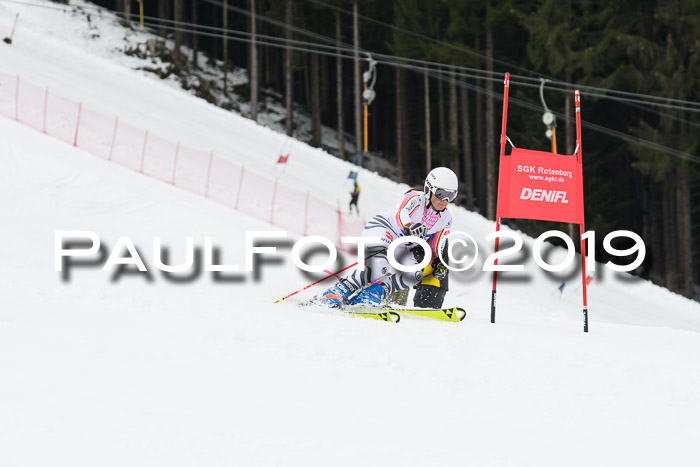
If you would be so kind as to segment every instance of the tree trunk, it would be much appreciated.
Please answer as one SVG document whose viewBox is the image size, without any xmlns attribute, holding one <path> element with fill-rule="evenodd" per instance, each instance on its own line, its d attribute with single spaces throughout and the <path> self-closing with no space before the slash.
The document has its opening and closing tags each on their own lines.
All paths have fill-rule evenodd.
<svg viewBox="0 0 700 467">
<path fill-rule="evenodd" d="M 173 4 L 175 27 L 180 27 L 178 23 L 183 21 L 184 11 L 184 0 L 174 0 Z M 185 33 L 179 29 L 175 31 L 175 50 L 176 54 L 181 54 L 181 48 L 185 40 Z"/>
<path fill-rule="evenodd" d="M 199 38 L 199 34 L 197 34 L 197 29 L 195 26 L 195 33 L 191 34 L 192 44 L 192 49 L 193 53 L 192 58 L 192 64 L 193 68 L 198 69 L 198 52 Z M 198 21 L 197 8 L 197 2 L 192 0 L 191 7 L 192 23 L 196 25 Z"/>
<path fill-rule="evenodd" d="M 270 76 L 271 68 L 270 57 L 274 49 L 266 47 L 262 47 L 260 50 L 260 55 L 262 58 L 261 62 L 263 70 L 263 85 L 269 88 L 271 81 L 271 74 Z M 261 23 L 261 35 L 269 35 L 269 31 L 266 23 Z"/>
<path fill-rule="evenodd" d="M 311 76 L 309 67 L 304 67 L 303 74 L 304 72 L 303 86 L 304 84 L 304 97 L 303 101 L 306 109 L 311 110 Z M 304 59 L 308 58 L 305 55 Z"/>
<path fill-rule="evenodd" d="M 648 186 L 647 192 L 649 193 L 646 216 L 649 220 L 650 235 L 651 243 L 648 249 L 651 253 L 652 265 L 651 264 L 650 278 L 654 283 L 663 285 L 665 280 L 666 261 L 666 257 L 664 253 L 663 228 L 664 220 L 662 215 L 658 215 L 662 212 L 663 207 L 659 198 L 662 184 L 654 182 L 650 177 L 646 177 Z"/>
<path fill-rule="evenodd" d="M 131 23 L 131 1 L 129 0 L 123 0 L 123 11 L 126 24 L 126 25 L 130 27 Z"/>
<path fill-rule="evenodd" d="M 430 102 L 429 81 L 427 68 L 424 72 L 424 86 L 425 108 L 425 134 L 426 156 L 426 174 L 430 171 L 432 166 L 431 161 L 431 133 L 430 110 Z"/>
<path fill-rule="evenodd" d="M 172 18 L 172 14 L 171 9 L 172 0 L 159 0 L 158 5 L 158 15 L 159 19 L 164 20 L 168 20 Z M 170 26 L 170 23 L 163 21 L 159 21 L 159 28 L 158 33 L 162 36 L 166 37 L 169 31 L 165 28 Z"/>
<path fill-rule="evenodd" d="M 447 140 L 446 133 L 445 117 L 444 100 L 444 87 L 442 69 L 440 65 L 437 70 L 439 70 L 437 83 L 438 85 L 438 114 L 439 136 L 439 141 L 442 142 Z"/>
<path fill-rule="evenodd" d="M 477 92 L 476 99 L 476 140 L 475 155 L 473 159 L 475 166 L 475 172 L 477 204 L 482 215 L 486 213 L 487 204 L 486 201 L 487 196 L 485 179 L 487 174 L 485 168 L 486 152 L 484 142 L 484 96 L 482 92 Z M 475 38 L 475 51 L 481 52 L 480 37 Z M 483 84 L 483 80 L 478 78 L 476 84 L 479 89 Z"/>
<path fill-rule="evenodd" d="M 293 107 L 293 51 L 288 48 L 285 52 L 285 93 L 286 115 L 286 133 L 289 137 L 293 135 L 294 122 Z M 286 22 L 285 35 L 288 46 L 292 38 L 292 32 L 291 28 L 293 23 L 293 0 L 286 0 L 286 7 L 285 16 Z"/>
<path fill-rule="evenodd" d="M 495 134 L 494 130 L 495 120 L 493 90 L 493 81 L 487 79 L 486 86 L 487 93 L 486 100 L 486 178 L 487 191 L 486 196 L 487 214 L 487 218 L 494 221 L 496 217 L 496 191 L 495 174 L 496 170 L 495 157 Z M 490 25 L 486 30 L 487 66 L 487 71 L 493 73 L 493 57 L 494 53 L 493 44 L 493 35 Z"/>
<path fill-rule="evenodd" d="M 336 38 L 338 46 L 338 57 L 336 57 L 336 92 L 337 114 L 338 153 L 340 158 L 346 160 L 345 151 L 344 124 L 343 111 L 343 83 L 341 43 L 342 42 L 340 14 L 337 11 L 335 15 L 336 21 Z"/>
<path fill-rule="evenodd" d="M 256 0 L 250 0 L 250 6 L 251 16 L 250 23 L 251 33 L 250 56 L 249 74 L 250 86 L 250 115 L 252 120 L 257 121 L 258 93 L 258 60 L 256 42 Z"/>
<path fill-rule="evenodd" d="M 449 162 L 449 166 L 455 173 L 459 173 L 459 157 L 458 128 L 458 115 L 456 78 L 454 69 L 452 69 L 450 74 L 449 93 L 449 141 L 455 151 L 455 157 Z"/>
<path fill-rule="evenodd" d="M 319 56 L 315 53 L 311 53 L 311 103 L 312 125 L 312 135 L 310 144 L 315 147 L 321 147 L 321 113 L 319 75 Z"/>
<path fill-rule="evenodd" d="M 676 197 L 677 235 L 676 244 L 678 263 L 678 274 L 677 281 L 679 293 L 689 298 L 693 298 L 693 255 L 690 188 L 688 176 L 689 170 L 686 163 L 682 162 L 676 168 Z"/>
<path fill-rule="evenodd" d="M 462 124 L 462 137 L 463 141 L 462 164 L 463 182 L 465 186 L 466 196 L 466 207 L 470 210 L 474 210 L 472 163 L 471 136 L 469 112 L 468 91 L 465 85 L 461 89 Z"/>
<path fill-rule="evenodd" d="M 204 47 L 205 52 L 208 56 L 207 61 L 207 66 L 215 66 L 216 60 L 219 56 L 220 45 L 220 41 L 216 40 L 207 40 L 208 46 Z M 208 4 L 209 8 L 207 12 L 210 18 L 219 18 L 221 14 L 219 5 L 215 3 Z M 219 25 L 218 21 L 214 23 L 217 27 Z M 203 23 L 207 23 L 206 19 Z"/>
<path fill-rule="evenodd" d="M 229 13 L 228 4 L 228 0 L 223 0 L 222 13 L 222 26 L 223 30 L 222 47 L 222 60 L 224 64 L 224 69 L 226 70 L 229 57 L 228 44 L 228 27 L 229 29 L 228 21 Z"/>
<path fill-rule="evenodd" d="M 402 69 L 396 66 L 395 71 L 396 108 L 396 114 L 395 118 L 396 126 L 396 150 L 398 174 L 398 182 L 405 182 L 404 165 L 404 104 L 402 76 Z"/>
<path fill-rule="evenodd" d="M 228 23 L 229 15 L 228 0 L 223 0 L 222 11 L 222 27 L 223 31 L 222 38 L 222 51 L 223 73 L 223 92 L 225 96 L 229 97 L 228 88 L 228 61 L 229 57 L 228 46 Z"/>
<path fill-rule="evenodd" d="M 664 246 L 662 250 L 665 254 L 666 267 L 665 270 L 665 287 L 673 291 L 677 291 L 676 285 L 677 283 L 677 267 L 678 263 L 676 239 L 676 224 L 675 191 L 671 181 L 672 175 L 668 173 L 663 183 L 662 213 L 664 219 L 663 230 Z"/>
<path fill-rule="evenodd" d="M 353 35 L 354 57 L 354 103 L 355 125 L 355 131 L 356 149 L 357 153 L 361 153 L 363 149 L 362 150 L 363 133 L 362 135 L 361 96 L 362 83 L 360 70 L 359 49 L 360 45 L 359 38 L 358 5 L 357 0 L 353 0 Z"/>
<path fill-rule="evenodd" d="M 321 123 L 324 119 L 328 120 L 330 102 L 331 100 L 329 96 L 329 84 L 327 57 L 319 55 L 320 68 L 319 72 L 320 90 L 320 113 Z"/>
</svg>

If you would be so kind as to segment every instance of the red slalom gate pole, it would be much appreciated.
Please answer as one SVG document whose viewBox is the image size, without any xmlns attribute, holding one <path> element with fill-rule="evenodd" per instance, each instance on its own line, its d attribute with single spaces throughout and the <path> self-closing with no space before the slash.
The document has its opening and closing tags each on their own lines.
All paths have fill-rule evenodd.
<svg viewBox="0 0 700 467">
<path fill-rule="evenodd" d="M 585 230 L 584 212 L 583 205 L 583 200 L 581 200 L 580 207 L 580 234 L 582 266 L 582 291 L 583 309 L 584 331 L 586 334 L 589 328 L 588 323 L 587 294 L 586 271 L 586 250 L 585 241 L 583 237 Z M 581 176 L 580 185 L 581 189 L 579 195 L 583 197 L 582 183 L 583 185 L 582 177 L 583 173 L 582 168 L 581 123 L 580 108 L 580 93 L 577 89 L 575 92 L 575 108 L 576 120 L 577 142 L 577 161 L 581 168 Z"/>
<path fill-rule="evenodd" d="M 11 45 L 12 43 L 13 38 L 19 15 L 19 13 L 17 13 L 13 23 L 13 25 L 10 36 L 3 39 L 4 42 Z"/>
<path fill-rule="evenodd" d="M 500 151 L 499 160 L 504 157 L 505 152 L 507 117 L 509 86 L 509 73 L 506 73 L 504 83 L 504 94 L 502 118 L 502 130 L 500 140 Z M 497 274 L 496 267 L 498 264 L 498 259 L 494 258 L 494 265 L 492 289 L 491 304 L 491 323 L 495 323 L 496 304 Z M 499 197 L 497 196 L 496 232 L 499 232 L 500 228 L 500 220 Z M 495 244 L 494 251 L 496 254 L 499 250 L 499 238 L 498 235 L 495 239 Z"/>
</svg>

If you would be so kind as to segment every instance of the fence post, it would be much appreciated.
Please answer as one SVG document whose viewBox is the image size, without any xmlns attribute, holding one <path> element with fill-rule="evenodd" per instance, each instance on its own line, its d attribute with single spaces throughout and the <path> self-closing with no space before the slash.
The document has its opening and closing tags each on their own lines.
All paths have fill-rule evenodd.
<svg viewBox="0 0 700 467">
<path fill-rule="evenodd" d="M 46 131 L 47 111 L 47 105 L 49 89 L 47 85 L 45 95 L 44 109 L 43 122 L 43 133 L 46 134 L 47 130 Z"/>
<path fill-rule="evenodd" d="M 239 184 L 236 201 L 234 209 L 238 210 L 239 203 L 241 192 L 243 181 L 245 166 L 243 166 L 241 170 L 241 174 L 239 182 Z"/>
<path fill-rule="evenodd" d="M 19 101 L 19 92 L 20 76 L 18 75 L 17 74 L 16 85 L 15 107 L 15 121 L 19 121 L 18 113 Z"/>
<path fill-rule="evenodd" d="M 273 193 L 272 198 L 271 207 L 270 224 L 274 224 L 273 220 L 274 218 L 274 208 L 278 183 L 278 179 L 276 177 L 273 189 Z"/>
<path fill-rule="evenodd" d="M 119 116 L 115 117 L 115 121 L 113 133 L 113 137 L 111 142 L 110 149 L 108 156 L 108 161 L 111 161 L 113 150 L 115 144 L 117 131 L 118 123 L 118 117 Z"/>
<path fill-rule="evenodd" d="M 213 159 L 214 153 L 213 148 L 210 152 L 210 156 L 207 174 L 205 190 L 205 197 L 208 197 L 210 179 L 212 164 L 213 166 Z"/>
<path fill-rule="evenodd" d="M 143 173 L 144 162 L 148 136 L 148 129 L 146 129 L 145 134 L 143 146 L 142 153 L 140 168 L 140 173 Z"/>
<path fill-rule="evenodd" d="M 179 152 L 180 142 L 178 142 L 176 146 L 175 156 L 174 159 L 173 172 L 172 177 L 171 184 L 174 185 L 176 172 L 177 162 Z"/>
<path fill-rule="evenodd" d="M 77 148 L 77 144 L 79 129 L 81 116 L 82 110 L 82 102 L 80 102 L 79 105 L 78 114 L 77 118 L 75 134 L 73 146 Z"/>
<path fill-rule="evenodd" d="M 337 239 L 336 245 L 340 246 L 341 244 L 342 232 L 342 213 L 341 209 L 340 202 L 338 199 L 338 205 L 337 210 L 338 216 Z"/>
<path fill-rule="evenodd" d="M 309 200 L 310 192 L 308 191 L 307 190 L 305 202 L 304 219 L 304 236 L 307 236 L 308 230 L 308 212 Z"/>
</svg>

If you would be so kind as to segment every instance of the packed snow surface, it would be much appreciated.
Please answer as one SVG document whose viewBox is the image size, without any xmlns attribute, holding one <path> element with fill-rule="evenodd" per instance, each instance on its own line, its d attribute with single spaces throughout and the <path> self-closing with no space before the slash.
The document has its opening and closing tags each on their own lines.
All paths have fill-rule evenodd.
<svg viewBox="0 0 700 467">
<path fill-rule="evenodd" d="M 531 259 L 532 238 L 525 238 L 524 273 L 503 273 L 499 286 L 497 323 L 490 324 L 490 274 L 479 270 L 491 248 L 484 238 L 495 225 L 473 213 L 454 207 L 454 229 L 471 233 L 482 247 L 477 271 L 453 276 L 445 304 L 465 307 L 469 313 L 461 324 L 405 318 L 398 325 L 299 308 L 294 302 L 272 303 L 320 277 L 302 274 L 292 263 L 290 243 L 300 237 L 294 232 L 253 272 L 245 272 L 245 231 L 277 231 L 275 226 L 98 158 L 9 119 L 0 117 L 0 211 L 3 217 L 0 283 L 0 463 L 4 466 L 128 466 L 332 465 L 657 466 L 698 466 L 700 430 L 700 305 L 659 287 L 613 272 L 600 263 L 589 289 L 590 333 L 582 333 L 580 277 L 572 267 L 567 277 L 544 275 Z M 0 5 L 0 30 L 9 32 L 16 12 L 22 12 L 13 45 L 0 44 L 0 71 L 52 89 L 95 110 L 149 128 L 166 138 L 222 154 L 292 186 L 309 187 L 332 204 L 349 200 L 346 163 L 298 142 L 285 173 L 268 173 L 286 138 L 235 114 L 225 112 L 136 69 L 140 64 L 117 51 L 126 41 L 145 40 L 146 35 L 122 30 L 105 12 L 86 23 L 85 16 L 4 1 Z M 62 274 L 54 269 L 55 231 L 85 230 L 97 233 L 107 256 L 122 236 L 131 238 L 148 270 L 101 271 L 105 258 L 94 257 Z M 153 237 L 159 237 L 172 265 L 184 261 L 188 235 L 200 249 L 207 235 L 220 250 L 222 263 L 239 265 L 242 272 L 221 274 L 199 271 L 168 275 L 155 268 Z M 369 215 L 397 202 L 406 187 L 361 170 L 361 210 Z M 303 300 L 322 290 L 320 285 L 298 295 Z M 553 263 L 565 253 L 557 248 L 549 258 Z"/>
</svg>

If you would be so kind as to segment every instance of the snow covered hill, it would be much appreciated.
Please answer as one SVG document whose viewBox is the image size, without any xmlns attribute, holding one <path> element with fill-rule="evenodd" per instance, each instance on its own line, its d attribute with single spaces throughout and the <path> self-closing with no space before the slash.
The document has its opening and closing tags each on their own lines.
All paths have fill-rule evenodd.
<svg viewBox="0 0 700 467">
<path fill-rule="evenodd" d="M 590 333 L 582 333 L 579 275 L 548 277 L 526 256 L 526 273 L 500 276 L 497 324 L 490 324 L 490 274 L 477 271 L 454 276 L 445 304 L 465 306 L 469 316 L 459 324 L 405 318 L 398 325 L 299 309 L 292 303 L 272 304 L 275 299 L 314 281 L 291 264 L 288 246 L 281 247 L 276 260 L 259 265 L 258 273 L 167 275 L 155 269 L 153 238 L 159 235 L 173 265 L 185 260 L 185 238 L 192 235 L 199 248 L 208 235 L 221 250 L 221 263 L 245 265 L 245 231 L 272 231 L 278 228 L 222 205 L 100 159 L 10 119 L 0 118 L 0 209 L 3 214 L 0 280 L 0 463 L 10 466 L 155 465 L 371 465 L 696 466 L 700 460 L 694 445 L 700 434 L 700 305 L 651 284 L 612 272 L 600 263 L 589 291 Z M 203 150 L 212 149 L 265 174 L 287 138 L 239 116 L 217 108 L 135 69 L 139 63 L 116 52 L 126 35 L 106 14 L 87 25 L 84 16 L 0 1 L 0 29 L 9 31 L 16 10 L 23 15 L 12 46 L 0 45 L 0 70 L 86 103 L 91 108 Z M 102 272 L 100 261 L 69 269 L 69 278 L 54 270 L 54 232 L 60 230 L 96 231 L 108 255 L 121 236 L 132 238 L 150 274 Z M 281 182 L 309 188 L 332 204 L 347 201 L 347 164 L 299 142 Z M 406 188 L 362 170 L 360 209 L 369 214 L 393 204 Z M 479 241 L 481 263 L 491 250 L 484 237 L 494 229 L 493 223 L 463 209 L 455 209 L 455 230 L 467 231 Z M 129 33 L 129 41 L 145 40 L 139 33 Z M 567 285 L 561 295 L 555 291 L 564 279 Z M 528 256 L 534 239 L 524 239 Z M 556 249 L 552 263 L 565 254 Z"/>
</svg>

